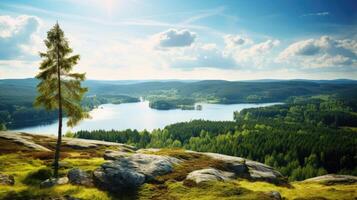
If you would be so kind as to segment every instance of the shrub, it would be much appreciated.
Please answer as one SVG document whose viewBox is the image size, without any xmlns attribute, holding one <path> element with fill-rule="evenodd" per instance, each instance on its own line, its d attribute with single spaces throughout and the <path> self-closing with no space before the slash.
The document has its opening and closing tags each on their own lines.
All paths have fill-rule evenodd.
<svg viewBox="0 0 357 200">
<path fill-rule="evenodd" d="M 52 171 L 52 169 L 48 168 L 40 168 L 39 170 L 31 172 L 27 175 L 23 181 L 23 183 L 30 185 L 38 184 L 43 181 L 52 177 L 53 176 Z"/>
</svg>

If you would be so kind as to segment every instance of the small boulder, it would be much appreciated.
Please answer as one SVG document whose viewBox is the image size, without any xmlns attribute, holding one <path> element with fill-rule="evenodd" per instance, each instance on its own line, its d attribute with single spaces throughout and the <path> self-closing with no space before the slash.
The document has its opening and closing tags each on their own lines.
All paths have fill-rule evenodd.
<svg viewBox="0 0 357 200">
<path fill-rule="evenodd" d="M 62 185 L 67 184 L 69 180 L 68 179 L 67 177 L 60 177 L 62 178 L 54 179 L 56 178 L 47 179 L 44 181 L 40 183 L 40 188 L 47 188 L 52 187 L 56 185 Z"/>
<path fill-rule="evenodd" d="M 87 173 L 86 172 L 81 170 L 82 169 L 75 168 L 70 170 L 69 171 L 67 175 L 68 178 L 70 183 L 72 184 L 79 185 L 89 186 L 93 186 L 93 182 L 91 176 Z"/>
<path fill-rule="evenodd" d="M 56 184 L 59 185 L 63 185 L 68 183 L 69 181 L 70 180 L 66 177 L 60 177 L 62 178 L 58 178 Z"/>
<path fill-rule="evenodd" d="M 275 200 L 281 200 L 282 199 L 281 194 L 277 191 L 272 191 L 265 193 L 270 197 Z"/>
<path fill-rule="evenodd" d="M 223 171 L 212 168 L 206 168 L 208 169 L 204 169 L 193 171 L 191 172 L 187 175 L 186 180 L 194 181 L 197 184 L 208 181 L 225 181 L 230 180 L 235 177 L 235 174 L 230 172 Z"/>
<path fill-rule="evenodd" d="M 0 185 L 14 185 L 15 183 L 14 177 L 12 175 L 0 174 Z"/>
<path fill-rule="evenodd" d="M 250 178 L 253 180 L 265 181 L 273 183 L 280 183 L 285 182 L 285 181 L 281 173 L 269 166 L 256 161 L 246 160 L 245 164 L 246 164 L 249 170 Z"/>
<path fill-rule="evenodd" d="M 135 170 L 135 169 L 124 167 L 123 167 L 119 165 L 114 166 L 113 164 L 113 168 L 109 166 L 103 166 L 93 172 L 93 176 L 95 180 L 96 184 L 103 188 L 116 192 L 117 191 L 121 191 L 127 189 L 134 189 L 140 186 L 141 185 L 145 182 L 145 175 L 136 171 Z"/>
</svg>

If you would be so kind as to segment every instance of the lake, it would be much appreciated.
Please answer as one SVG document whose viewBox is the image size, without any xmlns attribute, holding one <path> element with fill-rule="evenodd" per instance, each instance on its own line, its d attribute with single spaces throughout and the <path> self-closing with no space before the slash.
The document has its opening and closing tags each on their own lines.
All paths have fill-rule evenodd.
<svg viewBox="0 0 357 200">
<path fill-rule="evenodd" d="M 198 103 L 202 106 L 202 110 L 182 110 L 178 109 L 172 110 L 161 110 L 151 109 L 149 106 L 149 102 L 143 101 L 144 102 L 116 104 L 104 104 L 95 109 L 90 112 L 92 118 L 81 121 L 76 127 L 71 128 L 65 126 L 67 119 L 64 119 L 63 133 L 65 133 L 69 130 L 75 132 L 79 130 L 93 130 L 100 129 L 109 130 L 114 129 L 118 130 L 131 129 L 143 130 L 145 129 L 150 131 L 159 128 L 163 128 L 167 125 L 179 122 L 184 122 L 196 119 L 201 119 L 219 121 L 233 120 L 233 111 L 239 111 L 245 108 L 250 108 L 274 105 L 279 103 L 246 104 L 216 104 Z M 41 125 L 17 129 L 14 131 L 20 131 L 37 134 L 57 134 L 58 123 L 55 122 L 51 124 Z"/>
</svg>

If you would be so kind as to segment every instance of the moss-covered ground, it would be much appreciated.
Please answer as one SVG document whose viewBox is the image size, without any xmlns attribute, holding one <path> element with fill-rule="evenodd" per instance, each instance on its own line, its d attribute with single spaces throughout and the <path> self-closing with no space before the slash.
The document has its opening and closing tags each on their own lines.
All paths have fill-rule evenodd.
<svg viewBox="0 0 357 200">
<path fill-rule="evenodd" d="M 50 176 L 53 153 L 43 152 L 33 152 L 28 149 L 0 138 L 0 174 L 14 175 L 15 181 L 15 186 L 0 186 L 0 199 L 7 199 L 11 200 L 24 199 L 48 199 L 61 198 L 67 195 L 82 199 L 98 200 L 115 199 L 136 199 L 147 200 L 151 199 L 162 200 L 178 199 L 193 200 L 209 200 L 252 199 L 272 199 L 268 192 L 277 191 L 286 199 L 357 199 L 357 185 L 334 185 L 328 186 L 315 183 L 297 182 L 293 182 L 290 188 L 278 186 L 264 182 L 252 182 L 243 179 L 239 179 L 227 182 L 220 182 L 216 181 L 197 184 L 184 181 L 186 175 L 192 171 L 209 167 L 225 170 L 225 164 L 201 154 L 190 153 L 177 149 L 165 149 L 154 152 L 147 152 L 152 154 L 172 156 L 184 160 L 181 164 L 174 167 L 173 173 L 158 177 L 153 181 L 142 186 L 130 196 L 123 196 L 119 197 L 94 187 L 87 187 L 68 184 L 45 189 L 39 188 L 39 183 Z M 110 147 L 100 147 L 95 149 L 85 150 L 79 150 L 66 147 L 62 155 L 62 167 L 60 173 L 63 177 L 69 169 L 75 167 L 88 171 L 92 171 L 105 162 L 102 156 L 105 149 Z M 51 144 L 46 146 L 52 149 Z M 46 141 L 51 143 L 54 141 Z"/>
</svg>

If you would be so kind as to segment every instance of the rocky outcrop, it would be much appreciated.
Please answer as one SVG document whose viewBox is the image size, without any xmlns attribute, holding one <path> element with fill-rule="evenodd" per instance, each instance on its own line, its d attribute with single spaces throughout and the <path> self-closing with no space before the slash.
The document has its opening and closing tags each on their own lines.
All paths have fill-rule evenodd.
<svg viewBox="0 0 357 200">
<path fill-rule="evenodd" d="M 160 154 L 160 149 L 141 149 L 134 153 L 130 153 L 119 151 L 115 151 L 109 150 L 104 153 L 104 158 L 109 161 L 94 171 L 93 176 L 97 185 L 112 191 L 119 191 L 128 188 L 136 188 L 148 181 L 155 180 L 155 177 L 171 173 L 174 165 L 180 165 L 180 163 L 185 161 L 176 158 L 168 156 L 156 155 L 154 154 Z M 186 177 L 185 181 L 197 184 L 207 181 L 228 181 L 237 178 L 246 178 L 252 180 L 259 180 L 277 183 L 283 181 L 283 176 L 278 172 L 272 168 L 261 163 L 237 157 L 224 155 L 215 153 L 202 153 L 191 151 L 185 151 L 182 153 L 193 154 L 200 154 L 222 162 L 225 169 L 221 170 L 209 167 L 189 172 Z"/>
<path fill-rule="evenodd" d="M 329 174 L 321 176 L 320 176 L 304 180 L 304 182 L 314 182 L 326 185 L 343 184 L 352 184 L 357 183 L 357 178 L 356 176 L 344 175 Z"/>
<path fill-rule="evenodd" d="M 67 141 L 65 144 L 65 146 L 68 146 L 75 149 L 85 149 L 96 148 L 97 146 L 98 145 L 86 142 L 79 141 L 75 140 L 69 140 L 71 141 Z"/>
<path fill-rule="evenodd" d="M 38 151 L 51 151 L 51 150 L 38 144 L 37 144 L 33 141 L 31 136 L 24 135 L 20 133 L 13 132 L 7 131 L 0 131 L 0 138 L 3 138 L 11 141 L 15 143 L 21 144 L 31 149 Z"/>
<path fill-rule="evenodd" d="M 283 177 L 281 173 L 269 166 L 255 161 L 248 160 L 247 159 L 245 163 L 249 170 L 249 174 L 251 179 L 256 180 L 266 181 L 274 183 L 278 183 L 281 181 Z"/>
<path fill-rule="evenodd" d="M 69 179 L 66 177 L 62 177 L 57 179 L 54 178 L 48 179 L 42 182 L 41 181 L 40 187 L 43 188 L 47 188 L 52 187 L 56 185 L 63 185 L 68 183 Z"/>
<path fill-rule="evenodd" d="M 85 149 L 90 148 L 94 148 L 98 146 L 105 146 L 109 147 L 110 146 L 114 147 L 118 147 L 118 149 L 131 152 L 136 150 L 136 147 L 129 145 L 119 143 L 102 141 L 98 140 L 94 140 L 75 138 L 68 138 L 64 137 L 63 140 L 63 144 L 71 147 L 81 149 L 81 148 Z"/>
<path fill-rule="evenodd" d="M 0 174 L 0 185 L 14 185 L 15 183 L 14 177 L 12 175 Z"/>
<path fill-rule="evenodd" d="M 186 180 L 193 181 L 197 184 L 208 181 L 225 181 L 232 180 L 235 176 L 235 174 L 231 172 L 228 172 L 215 169 L 211 168 L 206 168 L 208 169 L 203 169 L 194 171 L 189 173 L 186 178 Z"/>
<path fill-rule="evenodd" d="M 278 183 L 282 181 L 283 181 L 283 177 L 281 173 L 275 170 L 271 167 L 267 165 L 254 161 L 253 161 L 239 157 L 237 157 L 225 155 L 214 153 L 202 153 L 205 155 L 209 156 L 214 159 L 219 160 L 227 164 L 228 169 L 236 174 L 236 176 L 253 180 L 257 180 L 266 181 L 274 183 Z"/>
<path fill-rule="evenodd" d="M 89 186 L 93 186 L 93 183 L 91 175 L 90 176 L 87 172 L 80 170 L 82 169 L 75 168 L 70 170 L 69 169 L 67 176 L 71 184 L 80 185 Z"/>
<path fill-rule="evenodd" d="M 31 150 L 40 151 L 51 151 L 51 150 L 41 145 L 42 144 L 56 141 L 57 137 L 50 135 L 33 135 L 25 133 L 8 131 L 0 131 L 0 138 L 8 140 L 15 143 L 23 145 Z M 73 149 L 86 149 L 95 148 L 103 146 L 109 147 L 109 146 L 113 147 L 117 147 L 120 151 L 132 152 L 136 150 L 136 148 L 132 146 L 124 144 L 112 142 L 108 142 L 96 140 L 91 140 L 75 138 L 71 138 L 63 137 L 62 142 L 63 146 L 67 146 Z"/>
<path fill-rule="evenodd" d="M 105 163 L 99 168 L 95 170 L 93 174 L 96 184 L 109 190 L 113 191 L 117 191 L 122 190 L 126 188 L 135 188 L 139 186 L 147 181 L 153 180 L 154 177 L 166 174 L 172 172 L 173 168 L 173 165 L 177 164 L 181 161 L 173 157 L 155 155 L 136 153 L 129 156 L 119 157 L 115 160 Z"/>
<path fill-rule="evenodd" d="M 120 151 L 106 150 L 103 156 L 104 159 L 107 160 L 116 160 L 122 158 L 127 157 L 131 154 L 129 154 L 126 152 Z"/>
<path fill-rule="evenodd" d="M 248 172 L 248 168 L 246 164 L 246 160 L 242 158 L 238 157 L 231 156 L 215 153 L 201 153 L 208 156 L 214 159 L 219 160 L 225 163 L 230 170 L 231 171 L 238 175 L 242 175 Z"/>
</svg>

